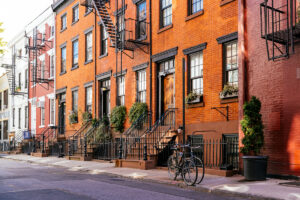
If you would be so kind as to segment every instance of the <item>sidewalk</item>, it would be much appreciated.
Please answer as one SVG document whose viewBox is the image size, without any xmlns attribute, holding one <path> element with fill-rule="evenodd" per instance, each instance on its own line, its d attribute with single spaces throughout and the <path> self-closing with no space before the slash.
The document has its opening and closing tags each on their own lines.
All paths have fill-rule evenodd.
<svg viewBox="0 0 300 200">
<path fill-rule="evenodd" d="M 300 187 L 290 187 L 279 185 L 279 183 L 292 182 L 287 180 L 269 179 L 266 181 L 250 182 L 244 181 L 242 176 L 238 175 L 229 178 L 205 174 L 205 177 L 202 183 L 192 188 L 196 190 L 203 190 L 215 193 L 227 193 L 240 196 L 254 197 L 252 199 L 277 199 L 296 200 L 300 200 Z M 115 168 L 113 163 L 102 161 L 104 162 L 90 161 L 87 162 L 83 161 L 79 161 L 67 160 L 63 158 L 51 157 L 43 157 L 45 158 L 34 157 L 22 154 L 14 155 L 1 154 L 0 157 L 10 159 L 33 163 L 67 168 L 71 171 L 84 171 L 91 174 L 109 173 L 109 174 L 131 178 L 144 180 L 174 185 L 184 186 L 183 181 L 171 181 L 168 177 L 168 171 L 156 169 L 150 170 L 145 170 L 126 168 Z"/>
</svg>

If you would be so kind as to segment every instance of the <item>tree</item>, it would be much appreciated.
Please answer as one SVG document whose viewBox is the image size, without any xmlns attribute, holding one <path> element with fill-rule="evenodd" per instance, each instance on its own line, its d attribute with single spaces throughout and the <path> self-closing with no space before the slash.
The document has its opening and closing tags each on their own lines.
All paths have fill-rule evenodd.
<svg viewBox="0 0 300 200">
<path fill-rule="evenodd" d="M 3 40 L 4 39 L 0 37 L 0 55 L 4 53 L 4 48 L 3 48 L 6 44 L 7 43 Z M 1 33 L 5 30 L 2 28 L 1 27 L 3 23 L 0 22 L 0 33 Z"/>
</svg>

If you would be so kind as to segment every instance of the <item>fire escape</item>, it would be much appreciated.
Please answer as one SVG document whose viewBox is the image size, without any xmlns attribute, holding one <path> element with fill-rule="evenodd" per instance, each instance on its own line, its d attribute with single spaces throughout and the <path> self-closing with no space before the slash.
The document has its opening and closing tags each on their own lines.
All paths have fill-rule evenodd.
<svg viewBox="0 0 300 200">
<path fill-rule="evenodd" d="M 276 0 L 264 0 L 264 2 L 260 4 L 260 15 L 261 33 L 261 37 L 265 40 L 268 58 L 268 60 L 273 60 L 273 61 L 284 58 L 289 58 L 289 56 L 295 52 L 295 43 L 300 40 L 300 23 L 298 15 L 300 14 L 300 10 L 298 10 L 299 5 L 298 0 L 284 0 L 280 1 Z"/>
<path fill-rule="evenodd" d="M 38 32 L 37 27 L 35 27 L 33 31 L 33 33 L 32 37 L 28 37 L 26 33 L 25 32 L 25 36 L 28 40 L 28 42 L 25 47 L 28 53 L 29 60 L 28 64 L 28 68 L 30 71 L 31 76 L 30 81 L 35 85 L 38 83 L 45 83 L 48 87 L 45 89 L 49 89 L 49 83 L 54 80 L 50 77 L 54 75 L 54 71 L 50 72 L 52 70 L 50 65 L 48 68 L 45 62 L 45 57 L 43 61 L 39 61 L 39 56 L 41 56 L 46 51 L 46 47 L 52 48 L 52 41 L 49 41 L 45 39 L 46 35 Z M 40 85 L 44 88 L 46 86 Z"/>
<path fill-rule="evenodd" d="M 125 0 L 121 0 L 120 7 L 116 6 L 115 23 L 113 21 L 108 10 L 110 8 L 110 4 L 109 0 L 81 0 L 81 5 L 94 9 L 109 38 L 111 43 L 110 47 L 116 48 L 116 52 L 119 53 L 124 54 L 134 60 L 134 50 L 139 49 L 148 54 L 149 42 L 149 38 L 148 40 L 147 35 L 149 28 L 149 24 L 146 20 L 142 21 L 137 19 L 129 18 L 125 18 Z M 120 64 L 122 67 L 122 60 Z"/>
</svg>

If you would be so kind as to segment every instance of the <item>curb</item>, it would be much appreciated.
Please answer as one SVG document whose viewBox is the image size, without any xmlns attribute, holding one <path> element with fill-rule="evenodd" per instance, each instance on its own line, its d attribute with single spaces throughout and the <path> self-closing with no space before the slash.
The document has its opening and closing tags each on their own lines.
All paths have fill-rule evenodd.
<svg viewBox="0 0 300 200">
<path fill-rule="evenodd" d="M 106 172 L 102 172 L 102 174 L 105 174 L 113 177 L 126 178 L 124 179 L 137 180 L 147 182 L 162 184 L 171 186 L 176 187 L 178 187 L 195 191 L 210 193 L 220 195 L 224 195 L 228 197 L 238 197 L 250 199 L 261 200 L 283 200 L 279 198 L 266 197 L 259 195 L 235 192 L 218 189 L 212 189 L 201 186 L 196 187 L 190 186 L 188 186 L 182 182 L 178 182 L 162 181 L 154 179 L 148 178 L 134 178 L 129 176 L 125 176 L 117 174 Z M 49 163 L 40 163 L 35 161 L 29 160 L 25 160 L 14 158 L 10 158 L 4 157 L 0 155 L 0 158 L 17 161 L 24 161 L 30 163 L 35 163 L 40 165 L 51 166 L 59 168 L 66 168 L 65 166 L 53 165 L 55 164 Z M 84 172 L 88 172 L 92 171 L 86 168 L 86 169 L 79 170 L 77 171 Z"/>
</svg>

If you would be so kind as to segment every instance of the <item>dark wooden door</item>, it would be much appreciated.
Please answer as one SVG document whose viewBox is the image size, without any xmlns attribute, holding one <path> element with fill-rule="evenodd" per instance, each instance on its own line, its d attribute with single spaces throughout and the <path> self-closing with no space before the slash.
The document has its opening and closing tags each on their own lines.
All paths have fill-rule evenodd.
<svg viewBox="0 0 300 200">
<path fill-rule="evenodd" d="M 175 104 L 175 91 L 174 78 L 174 74 L 170 74 L 170 75 L 165 76 L 163 82 L 164 87 L 163 90 L 163 98 L 164 96 L 163 102 L 164 106 L 163 108 L 165 112 L 168 108 L 174 108 Z"/>
</svg>

